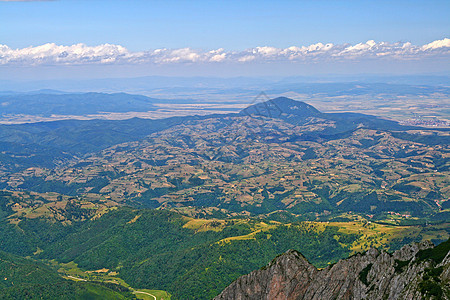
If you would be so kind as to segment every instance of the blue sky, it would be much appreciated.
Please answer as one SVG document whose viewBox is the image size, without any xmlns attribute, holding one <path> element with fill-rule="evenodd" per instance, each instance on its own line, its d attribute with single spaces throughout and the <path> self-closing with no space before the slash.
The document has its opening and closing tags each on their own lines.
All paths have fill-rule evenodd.
<svg viewBox="0 0 450 300">
<path fill-rule="evenodd" d="M 300 47 L 318 43 L 339 45 L 365 43 L 369 40 L 394 44 L 399 42 L 422 46 L 432 42 L 450 37 L 450 1 L 371 1 L 367 0 L 349 1 L 260 1 L 194 1 L 110 0 L 59 0 L 55 1 L 0 1 L 0 44 L 7 46 L 9 53 L 13 50 L 53 43 L 59 46 L 68 46 L 81 43 L 91 47 L 106 44 L 120 45 L 132 52 L 152 51 L 156 49 L 172 49 L 189 48 L 198 51 L 208 51 L 223 48 L 225 52 L 237 52 L 258 47 L 268 46 L 283 49 L 293 46 Z M 439 55 L 442 60 L 442 46 Z"/>
<path fill-rule="evenodd" d="M 57 1 L 0 2 L 0 31 L 1 43 L 17 48 L 48 43 L 64 44 L 85 43 L 91 45 L 106 43 L 120 44 L 134 51 L 163 47 L 174 48 L 190 47 L 197 48 L 214 48 L 221 47 L 232 50 L 261 46 L 289 47 L 295 44 L 306 45 L 319 42 L 328 43 L 357 43 L 371 39 L 390 42 L 407 41 L 418 44 L 422 44 L 446 37 L 450 32 L 450 1 L 368 1 L 364 0 L 352 1 L 181 1 L 124 0 L 61 0 Z"/>
</svg>

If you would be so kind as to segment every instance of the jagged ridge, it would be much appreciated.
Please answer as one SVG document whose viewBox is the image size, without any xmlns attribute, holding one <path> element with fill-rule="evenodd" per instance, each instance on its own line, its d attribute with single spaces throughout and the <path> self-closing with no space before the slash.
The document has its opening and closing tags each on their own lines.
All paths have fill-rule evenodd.
<svg viewBox="0 0 450 300">
<path fill-rule="evenodd" d="M 215 300 L 232 299 L 323 299 L 420 299 L 424 298 L 435 299 L 450 299 L 450 253 L 450 240 L 436 247 L 429 241 L 407 245 L 392 254 L 381 252 L 373 248 L 362 254 L 357 254 L 319 271 L 295 250 L 290 250 L 276 258 L 265 267 L 239 278 L 223 291 Z"/>
</svg>

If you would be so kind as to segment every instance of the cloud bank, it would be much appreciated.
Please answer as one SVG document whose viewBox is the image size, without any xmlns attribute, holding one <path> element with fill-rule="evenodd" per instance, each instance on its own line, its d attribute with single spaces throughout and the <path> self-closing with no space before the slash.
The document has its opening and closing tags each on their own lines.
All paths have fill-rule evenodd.
<svg viewBox="0 0 450 300">
<path fill-rule="evenodd" d="M 19 49 L 12 49 L 6 45 L 0 45 L 0 65 L 20 65 L 27 66 L 50 65 L 128 64 L 148 64 L 211 63 L 236 63 L 243 64 L 251 62 L 313 62 L 374 60 L 420 60 L 426 58 L 450 58 L 450 38 L 445 38 L 423 45 L 414 45 L 408 42 L 389 43 L 385 42 L 376 42 L 372 40 L 354 45 L 348 44 L 325 44 L 319 43 L 306 46 L 293 46 L 286 48 L 279 48 L 266 46 L 252 48 L 241 51 L 227 51 L 222 48 L 208 51 L 189 48 L 173 49 L 159 49 L 137 52 L 133 52 L 120 45 L 106 44 L 95 46 L 88 46 L 84 44 L 76 44 L 68 46 L 57 45 L 53 43 Z"/>
</svg>

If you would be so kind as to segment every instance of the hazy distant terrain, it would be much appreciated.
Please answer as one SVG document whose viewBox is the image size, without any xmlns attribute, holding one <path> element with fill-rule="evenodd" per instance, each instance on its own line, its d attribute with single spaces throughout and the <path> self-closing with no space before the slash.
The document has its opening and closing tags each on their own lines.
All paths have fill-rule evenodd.
<svg viewBox="0 0 450 300">
<path fill-rule="evenodd" d="M 154 99 L 138 95 L 131 95 L 123 93 L 109 94 L 102 93 L 52 94 L 39 93 L 35 94 L 1 95 L 0 114 L 5 115 L 9 114 L 13 115 L 17 114 L 50 116 L 53 115 L 83 115 L 96 114 L 104 112 L 150 111 L 155 109 L 152 103 Z"/>
<path fill-rule="evenodd" d="M 291 78 L 190 78 L 148 77 L 125 79 L 110 79 L 77 81 L 73 80 L 59 81 L 19 83 L 1 81 L 0 85 L 5 91 L 0 93 L 0 123 L 19 123 L 71 119 L 126 119 L 134 117 L 156 119 L 178 116 L 236 112 L 256 102 L 279 96 L 285 96 L 311 104 L 324 112 L 357 112 L 376 115 L 391 119 L 405 121 L 413 121 L 420 125 L 430 125 L 447 126 L 450 121 L 450 80 L 446 76 L 381 77 L 341 78 L 337 81 L 333 78 L 320 79 L 295 77 Z M 63 91 L 49 89 L 57 87 Z M 15 88 L 16 92 L 7 92 Z M 50 88 L 42 91 L 42 87 Z"/>
</svg>

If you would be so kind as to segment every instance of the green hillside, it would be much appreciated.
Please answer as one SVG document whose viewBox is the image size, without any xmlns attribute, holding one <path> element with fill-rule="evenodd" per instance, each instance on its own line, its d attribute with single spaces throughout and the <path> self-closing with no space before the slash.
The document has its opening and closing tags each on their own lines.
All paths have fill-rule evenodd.
<svg viewBox="0 0 450 300">
<path fill-rule="evenodd" d="M 1 276 L 0 285 L 0 299 L 99 299 L 135 299 L 132 293 L 127 291 L 121 287 L 119 287 L 113 290 L 100 284 L 84 282 L 76 282 L 62 278 L 56 271 L 43 264 L 33 260 L 23 258 L 0 251 L 0 272 Z"/>
<path fill-rule="evenodd" d="M 74 219 L 71 214 L 65 214 L 63 209 L 58 215 L 36 217 L 31 212 L 28 219 L 26 213 L 17 223 L 12 215 L 4 218 L 1 224 L 0 239 L 0 249 L 41 260 L 59 269 L 59 274 L 96 282 L 107 281 L 135 289 L 160 290 L 169 292 L 173 299 L 208 299 L 216 295 L 226 286 L 240 276 L 263 266 L 275 256 L 293 248 L 298 249 L 318 267 L 323 267 L 355 252 L 374 246 L 386 249 L 396 249 L 404 244 L 424 238 L 444 239 L 448 238 L 448 226 L 435 227 L 432 232 L 428 228 L 372 224 L 363 219 L 355 219 L 349 222 L 306 222 L 284 223 L 268 220 L 243 218 L 235 219 L 194 219 L 171 211 L 118 207 L 110 210 L 100 216 L 94 212 L 89 219 Z M 72 219 L 54 221 L 62 216 Z M 61 208 L 72 210 L 72 205 Z"/>
</svg>

